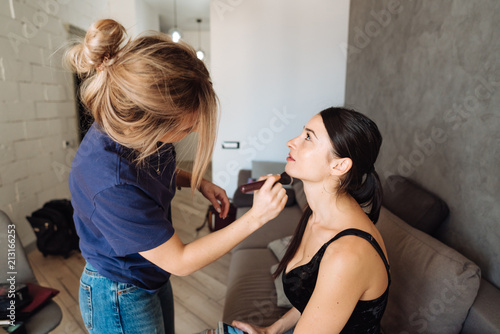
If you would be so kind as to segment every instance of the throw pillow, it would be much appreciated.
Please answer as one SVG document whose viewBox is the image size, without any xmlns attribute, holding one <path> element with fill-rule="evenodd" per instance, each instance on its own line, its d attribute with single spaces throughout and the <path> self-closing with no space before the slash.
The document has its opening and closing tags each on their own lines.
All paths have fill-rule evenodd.
<svg viewBox="0 0 500 334">
<path fill-rule="evenodd" d="M 449 216 L 449 209 L 446 203 L 437 196 L 415 184 L 408 179 L 397 175 L 390 175 L 387 179 L 384 185 L 383 192 L 383 205 L 397 216 L 410 225 L 428 234 L 432 235 L 442 223 Z"/>
<path fill-rule="evenodd" d="M 283 271 L 274 281 L 276 291 L 277 295 L 277 306 L 279 307 L 288 308 L 292 308 L 292 305 L 286 296 L 284 292 L 283 284 L 282 279 Z M 276 264 L 271 267 L 271 274 L 273 274 L 277 268 L 279 264 Z"/>
<path fill-rule="evenodd" d="M 383 207 L 382 208 L 377 227 L 381 233 L 386 247 L 390 264 L 392 281 L 390 287 L 388 304 L 382 320 L 383 331 L 387 333 L 425 333 L 430 334 L 459 333 L 477 294 L 480 282 L 480 270 L 478 266 L 456 251 L 430 236 L 410 226 Z"/>
<path fill-rule="evenodd" d="M 271 250 L 276 257 L 278 261 L 281 261 L 291 240 L 292 236 L 287 236 L 270 242 L 267 247 Z"/>
</svg>

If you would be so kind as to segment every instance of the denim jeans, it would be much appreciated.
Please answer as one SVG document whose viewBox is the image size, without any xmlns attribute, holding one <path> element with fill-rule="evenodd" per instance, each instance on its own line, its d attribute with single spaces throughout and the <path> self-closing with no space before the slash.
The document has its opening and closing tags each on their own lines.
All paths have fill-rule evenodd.
<svg viewBox="0 0 500 334">
<path fill-rule="evenodd" d="M 100 275 L 88 262 L 85 267 L 80 281 L 79 298 L 80 309 L 85 326 L 90 334 L 104 333 L 109 334 L 174 334 L 174 309 L 172 289 L 169 281 L 155 293 L 150 293 L 131 284 L 116 282 Z"/>
</svg>

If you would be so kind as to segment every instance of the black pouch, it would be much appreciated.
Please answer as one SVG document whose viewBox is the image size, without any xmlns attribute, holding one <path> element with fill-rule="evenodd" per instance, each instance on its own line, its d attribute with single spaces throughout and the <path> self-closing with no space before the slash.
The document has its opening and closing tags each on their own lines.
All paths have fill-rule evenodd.
<svg viewBox="0 0 500 334">
<path fill-rule="evenodd" d="M 212 232 L 219 230 L 227 226 L 236 220 L 236 208 L 231 202 L 227 217 L 223 219 L 219 217 L 219 213 L 215 209 L 213 205 L 209 205 L 204 222 L 201 226 L 196 229 L 198 231 L 200 230 L 208 223 L 209 230 Z"/>
</svg>

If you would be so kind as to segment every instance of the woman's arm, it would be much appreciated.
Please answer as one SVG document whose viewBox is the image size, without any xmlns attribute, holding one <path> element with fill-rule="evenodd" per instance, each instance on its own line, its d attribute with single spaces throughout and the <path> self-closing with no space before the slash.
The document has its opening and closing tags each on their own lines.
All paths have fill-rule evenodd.
<svg viewBox="0 0 500 334">
<path fill-rule="evenodd" d="M 153 249 L 139 253 L 145 258 L 166 271 L 179 276 L 183 276 L 188 275 L 213 262 L 228 252 L 249 235 L 280 213 L 284 207 L 287 199 L 286 191 L 279 182 L 273 186 L 274 182 L 280 178 L 277 174 L 269 178 L 261 189 L 254 194 L 254 203 L 251 209 L 240 218 L 225 228 L 207 235 L 188 244 L 184 244 L 175 232 L 170 239 L 161 245 Z"/>
<path fill-rule="evenodd" d="M 221 218 L 226 218 L 229 211 L 230 203 L 225 190 L 210 182 L 204 179 L 203 179 L 198 189 L 203 195 L 206 198 L 210 201 L 219 214 Z M 178 169 L 176 172 L 176 184 L 181 187 L 190 187 L 191 178 L 192 174 L 186 171 Z"/>
<path fill-rule="evenodd" d="M 265 328 L 238 321 L 233 321 L 232 326 L 236 327 L 250 334 L 279 334 L 283 333 L 292 328 L 296 324 L 300 317 L 300 312 L 296 308 L 292 308 L 286 313 L 278 320 L 270 326 Z"/>
<path fill-rule="evenodd" d="M 192 174 L 189 172 L 179 169 L 177 169 L 176 172 L 176 185 L 179 187 L 190 187 L 191 177 Z"/>
</svg>

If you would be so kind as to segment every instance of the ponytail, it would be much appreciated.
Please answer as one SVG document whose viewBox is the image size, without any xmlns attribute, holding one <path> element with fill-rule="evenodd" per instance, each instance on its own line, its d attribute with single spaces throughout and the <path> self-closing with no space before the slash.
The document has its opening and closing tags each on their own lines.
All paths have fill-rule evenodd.
<svg viewBox="0 0 500 334">
<path fill-rule="evenodd" d="M 370 119 L 364 115 L 356 111 L 344 108 L 327 108 L 320 113 L 332 144 L 334 157 L 343 158 L 350 158 L 353 162 L 350 170 L 343 176 L 342 181 L 337 191 L 338 195 L 345 194 L 349 194 L 356 200 L 361 207 L 365 208 L 370 207 L 370 211 L 367 213 L 370 219 L 373 223 L 377 222 L 379 216 L 382 199 L 382 188 L 380 180 L 377 173 L 373 167 L 378 155 L 382 141 L 382 137 L 376 124 Z"/>
<path fill-rule="evenodd" d="M 378 220 L 382 203 L 382 195 L 383 197 L 382 186 L 378 174 L 373 168 L 372 170 L 367 173 L 364 181 L 361 185 L 350 191 L 348 188 L 348 193 L 359 203 L 362 208 L 370 208 L 370 210 L 367 214 L 371 221 L 375 224 Z"/>
</svg>

